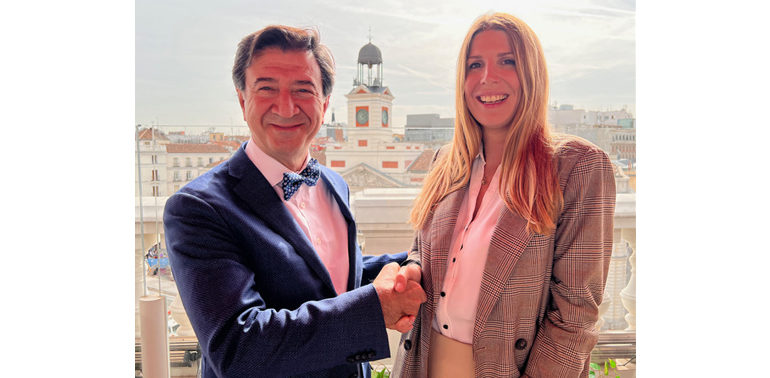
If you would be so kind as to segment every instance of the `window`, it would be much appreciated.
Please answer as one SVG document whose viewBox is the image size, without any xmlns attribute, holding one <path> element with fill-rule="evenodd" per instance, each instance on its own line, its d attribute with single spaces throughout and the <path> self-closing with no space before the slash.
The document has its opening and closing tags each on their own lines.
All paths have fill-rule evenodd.
<svg viewBox="0 0 770 378">
<path fill-rule="evenodd" d="M 159 179 L 158 170 L 153 170 L 151 171 L 152 175 L 151 181 L 159 181 Z"/>
<path fill-rule="evenodd" d="M 209 164 L 213 164 L 214 160 L 213 156 L 212 158 L 211 156 L 209 159 Z"/>
<path fill-rule="evenodd" d="M 152 194 L 155 198 L 156 197 L 160 196 L 160 190 L 158 186 L 157 185 L 153 185 L 152 188 Z"/>
<path fill-rule="evenodd" d="M 186 180 L 189 181 L 193 179 L 193 176 L 191 171 L 187 171 Z"/>
<path fill-rule="evenodd" d="M 398 162 L 396 161 L 383 161 L 382 164 L 382 168 L 398 168 Z"/>
<path fill-rule="evenodd" d="M 202 157 L 198 157 L 198 166 L 203 166 L 203 159 Z"/>
<path fill-rule="evenodd" d="M 173 167 L 179 167 L 179 159 L 176 157 L 174 157 L 173 160 Z"/>
<path fill-rule="evenodd" d="M 345 166 L 345 161 L 343 160 L 333 160 L 330 162 L 330 166 L 334 168 L 344 168 Z"/>
<path fill-rule="evenodd" d="M 361 147 L 367 147 L 368 145 L 368 141 L 366 140 L 358 140 L 358 146 Z"/>
<path fill-rule="evenodd" d="M 186 165 L 187 167 L 191 167 L 192 166 L 192 162 L 190 157 L 187 157 L 186 160 Z"/>
<path fill-rule="evenodd" d="M 152 155 L 151 160 L 153 165 L 154 164 L 158 164 L 158 159 L 157 155 Z"/>
<path fill-rule="evenodd" d="M 180 181 L 180 178 L 179 171 L 174 171 L 173 176 L 173 181 Z"/>
</svg>

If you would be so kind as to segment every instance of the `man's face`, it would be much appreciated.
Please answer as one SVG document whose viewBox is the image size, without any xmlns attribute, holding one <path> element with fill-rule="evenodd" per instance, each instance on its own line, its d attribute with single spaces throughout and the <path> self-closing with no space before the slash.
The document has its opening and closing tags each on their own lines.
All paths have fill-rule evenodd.
<svg viewBox="0 0 770 378">
<path fill-rule="evenodd" d="M 284 52 L 277 48 L 267 48 L 257 57 L 252 59 L 251 65 L 245 70 L 245 90 L 237 90 L 244 117 L 252 133 L 254 141 L 261 150 L 292 170 L 299 170 L 306 157 L 310 143 L 319 130 L 329 103 L 329 96 L 323 96 L 320 68 L 311 51 L 288 51 Z"/>
</svg>

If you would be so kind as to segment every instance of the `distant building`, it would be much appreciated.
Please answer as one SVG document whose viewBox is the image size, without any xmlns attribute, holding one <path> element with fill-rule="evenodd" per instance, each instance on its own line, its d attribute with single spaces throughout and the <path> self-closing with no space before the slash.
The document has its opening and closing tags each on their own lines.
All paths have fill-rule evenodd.
<svg viewBox="0 0 770 378">
<path fill-rule="evenodd" d="M 549 122 L 557 132 L 575 135 L 582 137 L 602 148 L 613 160 L 627 159 L 634 163 L 636 162 L 636 124 L 632 114 L 625 110 L 613 111 L 588 111 L 580 109 L 575 109 L 570 105 L 562 105 L 558 108 L 554 107 L 549 109 L 548 116 Z"/>
<path fill-rule="evenodd" d="M 451 140 L 454 132 L 454 118 L 446 118 L 442 119 L 438 114 L 419 114 L 415 115 L 407 115 L 407 122 L 405 128 L 405 141 L 410 142 L 419 142 L 430 145 L 432 147 L 437 148 Z"/>
<path fill-rule="evenodd" d="M 633 115 L 625 110 L 611 111 L 588 111 L 581 109 L 574 109 L 572 105 L 565 104 L 558 107 L 551 107 L 548 111 L 548 121 L 554 128 L 558 132 L 573 134 L 576 129 L 582 126 L 592 125 L 609 126 L 621 126 L 627 128 L 634 128 L 635 124 Z"/>
<path fill-rule="evenodd" d="M 138 154 L 135 150 L 135 159 L 135 197 L 167 196 L 170 195 L 168 191 L 167 156 L 165 146 L 170 143 L 168 136 L 162 132 L 154 128 L 147 128 L 138 130 L 137 141 Z"/>
<path fill-rule="evenodd" d="M 165 197 L 169 196 L 198 176 L 230 157 L 239 145 L 237 141 L 220 141 L 213 143 L 171 143 L 171 139 L 186 137 L 183 132 L 166 135 L 165 133 L 150 128 L 139 130 L 138 135 L 139 160 L 136 164 L 135 177 L 135 195 L 145 197 Z M 196 137 L 188 140 L 197 141 Z"/>
<path fill-rule="evenodd" d="M 167 168 L 169 179 L 169 184 L 168 195 L 172 194 L 191 181 L 212 168 L 214 166 L 230 157 L 232 153 L 229 149 L 217 144 L 210 143 L 208 144 L 170 144 L 166 145 L 167 157 Z"/>
<path fill-rule="evenodd" d="M 168 133 L 168 135 L 170 142 L 175 144 L 186 143 L 194 143 L 201 144 L 205 143 L 209 140 L 206 135 L 187 135 L 185 131 L 173 131 Z"/>
</svg>

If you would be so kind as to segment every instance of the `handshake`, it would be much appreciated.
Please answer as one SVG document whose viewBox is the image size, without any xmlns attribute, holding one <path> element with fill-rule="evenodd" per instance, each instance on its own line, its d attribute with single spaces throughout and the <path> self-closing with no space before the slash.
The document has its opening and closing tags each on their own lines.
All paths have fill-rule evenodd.
<svg viewBox="0 0 770 378">
<path fill-rule="evenodd" d="M 420 284 L 421 278 L 421 267 L 415 263 L 402 267 L 395 263 L 391 263 L 383 267 L 373 283 L 378 295 L 382 309 L 386 327 L 404 333 L 412 329 L 414 321 L 419 310 L 420 305 L 428 299 Z"/>
</svg>

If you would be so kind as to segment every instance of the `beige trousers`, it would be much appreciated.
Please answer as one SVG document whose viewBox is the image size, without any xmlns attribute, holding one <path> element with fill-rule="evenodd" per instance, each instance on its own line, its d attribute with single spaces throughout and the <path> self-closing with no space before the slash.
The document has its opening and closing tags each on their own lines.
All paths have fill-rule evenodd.
<svg viewBox="0 0 770 378">
<path fill-rule="evenodd" d="M 475 364 L 473 358 L 473 352 L 472 345 L 463 343 L 444 336 L 434 329 L 431 329 L 430 348 L 428 359 L 428 378 L 439 378 L 443 377 L 464 378 L 475 378 Z"/>
</svg>

